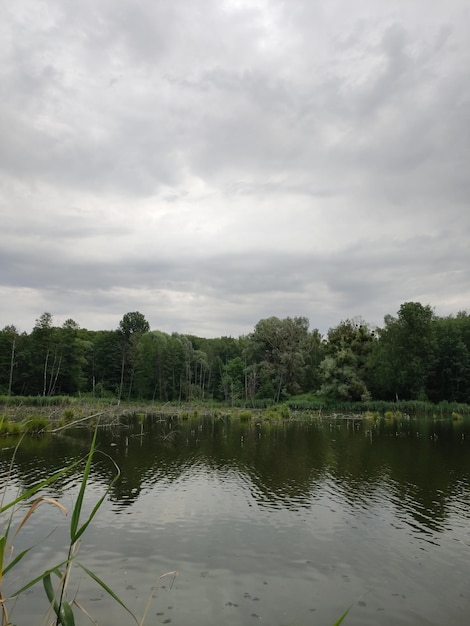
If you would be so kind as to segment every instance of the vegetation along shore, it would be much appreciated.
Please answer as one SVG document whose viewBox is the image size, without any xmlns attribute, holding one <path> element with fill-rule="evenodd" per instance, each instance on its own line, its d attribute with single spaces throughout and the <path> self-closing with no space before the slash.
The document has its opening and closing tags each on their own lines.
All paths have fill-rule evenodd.
<svg viewBox="0 0 470 626">
<path fill-rule="evenodd" d="M 115 330 L 88 331 L 71 319 L 57 327 L 50 313 L 41 314 L 30 333 L 20 333 L 13 324 L 0 331 L 0 394 L 7 396 L 72 396 L 97 400 L 167 403 L 222 403 L 229 406 L 259 407 L 280 402 L 319 409 L 330 404 L 414 401 L 418 402 L 470 404 L 470 315 L 465 311 L 446 317 L 437 317 L 431 306 L 412 301 L 401 305 L 396 316 L 385 316 L 383 327 L 373 327 L 360 319 L 347 319 L 329 330 L 325 337 L 316 329 L 311 330 L 309 320 L 304 317 L 261 319 L 249 335 L 238 337 L 204 338 L 176 333 L 169 334 L 151 329 L 144 315 L 138 311 L 126 313 Z"/>
</svg>

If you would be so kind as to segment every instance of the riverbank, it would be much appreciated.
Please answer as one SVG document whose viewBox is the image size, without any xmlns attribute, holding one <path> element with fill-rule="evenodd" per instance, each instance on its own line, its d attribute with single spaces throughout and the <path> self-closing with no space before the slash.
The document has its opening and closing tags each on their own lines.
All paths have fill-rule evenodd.
<svg viewBox="0 0 470 626">
<path fill-rule="evenodd" d="M 103 425 L 122 424 L 152 416 L 159 416 L 165 418 L 189 419 L 203 416 L 216 418 L 227 417 L 243 420 L 292 420 L 328 417 L 364 419 L 420 417 L 431 419 L 451 418 L 456 421 L 470 416 L 470 405 L 443 402 L 438 404 L 413 401 L 385 402 L 362 402 L 327 404 L 320 398 L 313 396 L 301 396 L 292 398 L 281 404 L 271 404 L 267 402 L 254 407 L 228 405 L 221 403 L 206 402 L 192 403 L 167 403 L 131 401 L 127 402 L 118 402 L 112 399 L 105 399 L 64 396 L 15 396 L 0 396 L 0 434 L 18 434 L 25 431 L 33 433 L 54 432 L 76 425 L 94 427 L 99 424 Z"/>
</svg>

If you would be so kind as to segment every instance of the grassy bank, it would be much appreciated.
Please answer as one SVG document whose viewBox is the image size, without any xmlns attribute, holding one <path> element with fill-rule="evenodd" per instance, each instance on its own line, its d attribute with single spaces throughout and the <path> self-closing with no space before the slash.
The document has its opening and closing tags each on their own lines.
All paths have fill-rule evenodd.
<svg viewBox="0 0 470 626">
<path fill-rule="evenodd" d="M 310 395 L 296 396 L 278 405 L 269 402 L 259 403 L 254 407 L 242 402 L 238 405 L 209 402 L 188 403 L 128 402 L 117 403 L 116 400 L 64 396 L 42 397 L 22 397 L 0 396 L 0 436 L 20 434 L 24 432 L 37 435 L 46 432 L 58 431 L 71 425 L 79 425 L 93 427 L 97 425 L 127 423 L 131 420 L 157 415 L 185 420 L 205 416 L 218 418 L 227 417 L 248 421 L 252 419 L 277 420 L 318 418 L 339 415 L 362 417 L 371 417 L 410 416 L 431 419 L 447 418 L 460 419 L 470 416 L 470 405 L 444 402 L 437 404 L 417 401 L 333 403 L 328 403 L 318 396 Z"/>
</svg>

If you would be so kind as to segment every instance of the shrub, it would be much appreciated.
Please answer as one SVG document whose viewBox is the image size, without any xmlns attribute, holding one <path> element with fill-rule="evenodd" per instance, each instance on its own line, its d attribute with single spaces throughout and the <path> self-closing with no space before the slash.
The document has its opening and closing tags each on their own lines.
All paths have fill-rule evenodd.
<svg viewBox="0 0 470 626">
<path fill-rule="evenodd" d="M 262 415 L 265 419 L 273 419 L 277 420 L 288 419 L 290 418 L 290 411 L 288 406 L 284 404 L 280 404 L 271 407 L 263 412 Z"/>
<path fill-rule="evenodd" d="M 247 411 L 241 411 L 238 416 L 239 416 L 240 420 L 245 421 L 251 420 L 252 416 L 251 412 Z"/>
<path fill-rule="evenodd" d="M 44 417 L 38 416 L 33 416 L 23 423 L 23 431 L 32 434 L 40 434 L 44 432 L 48 428 L 50 423 L 48 419 Z"/>
</svg>

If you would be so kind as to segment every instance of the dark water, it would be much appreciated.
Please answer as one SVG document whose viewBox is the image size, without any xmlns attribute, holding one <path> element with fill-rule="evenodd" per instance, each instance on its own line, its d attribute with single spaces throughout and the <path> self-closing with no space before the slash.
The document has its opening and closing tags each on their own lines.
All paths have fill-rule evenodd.
<svg viewBox="0 0 470 626">
<path fill-rule="evenodd" d="M 261 624 L 274 626 L 331 625 L 351 605 L 344 625 L 466 625 L 470 623 L 470 424 L 462 421 L 400 419 L 371 421 L 332 419 L 258 424 L 222 418 L 186 421 L 149 419 L 130 430 L 106 429 L 99 432 L 99 447 L 119 465 L 122 475 L 83 538 L 78 560 L 94 571 L 141 617 L 150 597 L 151 601 L 145 625 L 170 624 L 182 626 Z M 6 577 L 4 593 L 66 557 L 68 521 L 58 509 L 43 504 L 14 541 L 16 552 L 32 544 L 37 545 L 21 566 Z M 14 460 L 8 497 L 86 453 L 91 434 L 83 430 L 66 436 L 23 441 Z M 130 616 L 75 567 L 69 590 L 103 626 L 132 623 Z M 19 626 L 43 623 L 47 607 L 41 586 L 28 591 L 14 608 L 12 622 Z M 86 497 L 87 511 L 102 494 L 114 473 L 109 458 L 98 457 Z M 45 491 L 71 509 L 78 487 L 79 474 L 63 479 Z M 1 440 L 0 475 L 4 487 L 12 452 L 12 440 Z M 159 579 L 160 575 L 175 570 L 179 573 L 172 585 L 172 576 Z M 76 623 L 89 623 L 83 616 Z"/>
</svg>

